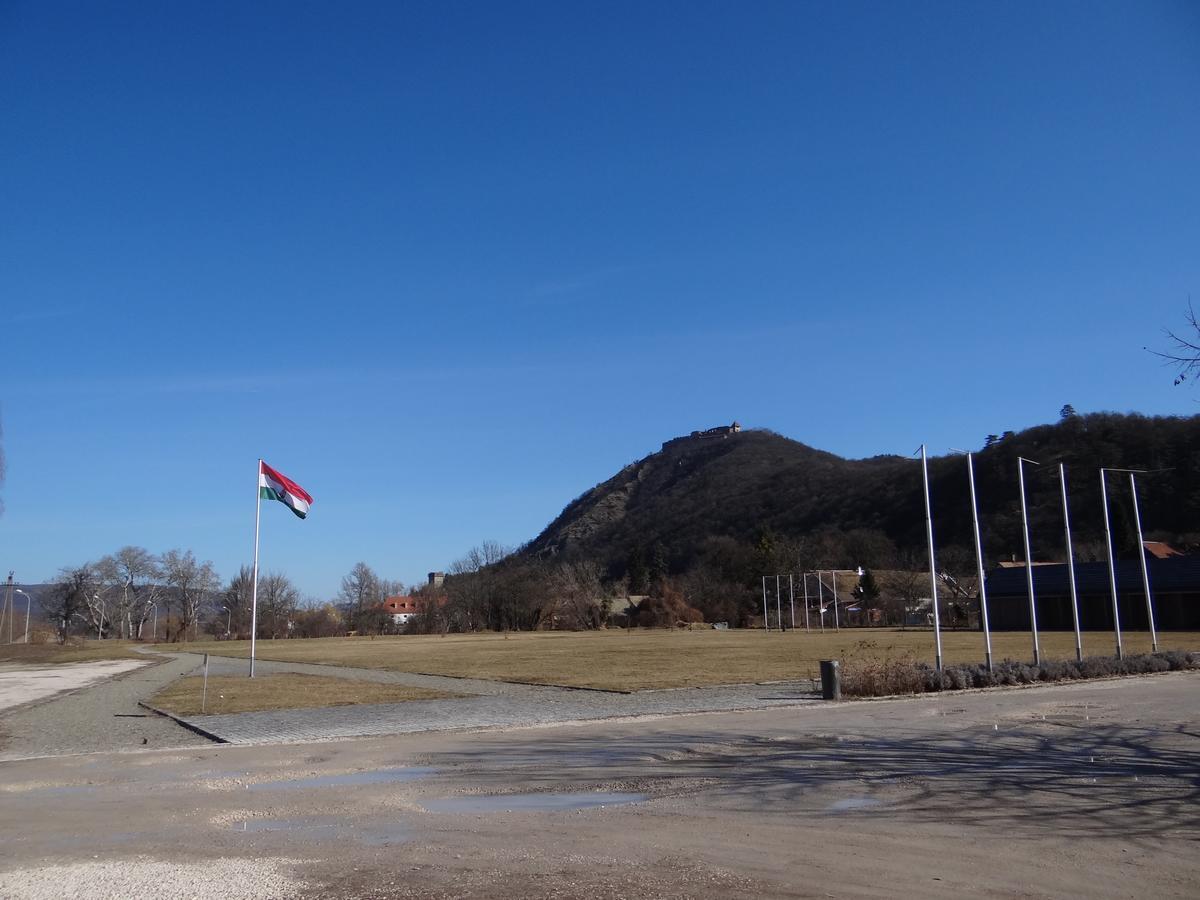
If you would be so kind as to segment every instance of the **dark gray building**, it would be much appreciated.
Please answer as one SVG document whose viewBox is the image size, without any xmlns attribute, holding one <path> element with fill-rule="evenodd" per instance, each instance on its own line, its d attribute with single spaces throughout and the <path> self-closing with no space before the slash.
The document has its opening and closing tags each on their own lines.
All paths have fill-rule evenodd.
<svg viewBox="0 0 1200 900">
<path fill-rule="evenodd" d="M 1200 630 L 1200 556 L 1177 556 L 1161 559 L 1148 555 L 1147 562 L 1156 627 L 1161 630 Z M 1030 626 L 1025 567 L 994 569 L 986 579 L 990 625 L 995 630 L 1028 630 Z M 1065 564 L 1037 565 L 1032 568 L 1039 630 L 1073 630 L 1068 569 Z M 1081 629 L 1102 631 L 1113 629 L 1112 600 L 1107 562 L 1088 562 L 1075 565 Z M 1121 630 L 1147 630 L 1148 624 L 1140 563 L 1135 559 L 1117 561 L 1115 568 Z"/>
</svg>

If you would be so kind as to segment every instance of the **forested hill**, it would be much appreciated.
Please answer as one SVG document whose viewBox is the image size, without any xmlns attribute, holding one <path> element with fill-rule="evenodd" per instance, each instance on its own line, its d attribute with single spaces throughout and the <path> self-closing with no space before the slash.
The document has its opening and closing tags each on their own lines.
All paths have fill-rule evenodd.
<svg viewBox="0 0 1200 900">
<path fill-rule="evenodd" d="M 614 577 L 685 573 L 705 565 L 716 565 L 727 579 L 747 577 L 755 566 L 804 567 L 887 567 L 924 560 L 924 517 L 919 460 L 892 456 L 850 461 L 765 430 L 715 437 L 694 437 L 669 441 L 662 450 L 628 466 L 574 501 L 520 554 L 527 558 L 593 559 Z M 1086 558 L 1102 553 L 1103 531 L 1098 470 L 1100 466 L 1170 470 L 1138 477 L 1144 533 L 1195 550 L 1200 536 L 1200 417 L 1170 418 L 1106 414 L 1075 415 L 993 441 L 976 453 L 976 478 L 987 559 L 1023 558 L 1016 457 L 1036 459 L 1043 466 L 1027 468 L 1034 559 L 1062 559 L 1064 545 L 1057 463 L 1066 464 L 1076 549 Z M 966 464 L 963 456 L 945 455 L 929 460 L 938 556 L 954 568 L 973 558 Z M 1112 476 L 1109 483 L 1115 536 L 1127 554 L 1134 546 L 1128 476 Z"/>
</svg>

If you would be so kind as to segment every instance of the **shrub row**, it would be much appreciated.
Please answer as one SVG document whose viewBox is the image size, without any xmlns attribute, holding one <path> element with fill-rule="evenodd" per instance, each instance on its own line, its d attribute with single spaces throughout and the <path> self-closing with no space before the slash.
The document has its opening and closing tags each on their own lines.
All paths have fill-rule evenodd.
<svg viewBox="0 0 1200 900">
<path fill-rule="evenodd" d="M 1166 651 L 1161 653 L 1132 655 L 1121 659 L 1114 657 L 1088 657 L 1081 662 L 1060 660 L 1044 661 L 1038 666 L 1008 659 L 996 664 L 990 673 L 984 664 L 946 666 L 941 673 L 927 663 L 903 660 L 855 665 L 844 669 L 842 677 L 842 694 L 849 697 L 866 697 L 1071 680 L 1130 675 L 1200 668 L 1200 653 L 1183 651 Z"/>
</svg>

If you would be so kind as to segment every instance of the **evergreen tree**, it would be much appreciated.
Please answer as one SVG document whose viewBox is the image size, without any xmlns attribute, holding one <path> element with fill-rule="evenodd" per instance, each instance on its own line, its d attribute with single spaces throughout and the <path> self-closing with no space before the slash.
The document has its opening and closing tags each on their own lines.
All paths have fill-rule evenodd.
<svg viewBox="0 0 1200 900">
<path fill-rule="evenodd" d="M 864 609 L 868 610 L 874 607 L 880 595 L 880 590 L 872 572 L 869 568 L 864 570 L 863 574 L 860 579 L 857 591 Z"/>
</svg>

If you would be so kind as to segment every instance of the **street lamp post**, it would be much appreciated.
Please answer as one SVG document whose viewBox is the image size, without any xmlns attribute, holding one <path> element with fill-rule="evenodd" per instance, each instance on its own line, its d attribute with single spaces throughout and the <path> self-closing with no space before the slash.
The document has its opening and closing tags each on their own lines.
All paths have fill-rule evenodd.
<svg viewBox="0 0 1200 900">
<path fill-rule="evenodd" d="M 228 637 L 231 632 L 231 609 L 227 607 L 223 606 L 221 608 L 227 612 L 227 621 L 226 636 Z"/>
<path fill-rule="evenodd" d="M 1040 662 L 1040 650 L 1038 636 L 1035 598 L 1028 521 L 1027 504 L 1023 471 L 1023 464 L 1027 462 L 1036 465 L 1041 465 L 1035 461 L 1018 456 L 1018 468 L 1021 505 L 1027 588 L 1030 612 L 1033 647 L 1033 664 L 1037 666 Z"/>
<path fill-rule="evenodd" d="M 970 451 L 954 450 L 953 452 L 966 453 L 974 539 L 977 562 L 978 591 L 981 615 L 981 623 L 985 640 L 985 661 L 988 672 L 993 672 L 993 662 L 987 604 L 984 566 L 981 545 L 981 537 L 978 516 L 977 500 L 973 466 L 973 455 Z"/>
<path fill-rule="evenodd" d="M 1115 564 L 1107 499 L 1106 474 L 1109 469 L 1101 468 L 1100 472 L 1102 504 L 1107 553 L 1114 628 L 1116 647 L 1116 655 L 1118 659 L 1123 659 L 1123 650 L 1120 626 L 1118 596 L 1115 575 Z"/>
<path fill-rule="evenodd" d="M 921 459 L 923 480 L 926 530 L 928 543 L 929 563 L 936 653 L 935 658 L 936 671 L 941 672 L 943 668 L 943 658 L 938 605 L 938 598 L 935 553 L 932 523 L 926 445 L 922 444 L 919 449 Z"/>
<path fill-rule="evenodd" d="M 1082 662 L 1083 656 L 1073 551 L 1073 545 L 1071 535 L 1065 466 L 1060 462 L 1059 469 L 1064 520 L 1065 540 L 1074 629 L 1075 635 L 1077 661 Z"/>
<path fill-rule="evenodd" d="M 30 614 L 31 606 L 31 597 L 23 590 L 14 588 L 14 592 L 26 596 L 27 604 L 25 627 L 25 633 L 24 642 L 27 646 L 29 643 Z"/>
<path fill-rule="evenodd" d="M 1132 470 L 1129 474 L 1137 540 L 1137 547 L 1141 568 L 1142 579 L 1147 611 L 1148 623 L 1152 644 L 1152 652 L 1158 653 L 1158 647 L 1146 556 L 1141 526 L 1135 478 L 1135 474 Z"/>
</svg>

